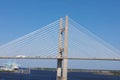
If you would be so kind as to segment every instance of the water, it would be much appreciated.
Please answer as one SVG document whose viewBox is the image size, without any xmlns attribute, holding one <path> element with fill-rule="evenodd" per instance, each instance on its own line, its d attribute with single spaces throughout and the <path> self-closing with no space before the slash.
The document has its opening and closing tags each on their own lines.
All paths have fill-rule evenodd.
<svg viewBox="0 0 120 80">
<path fill-rule="evenodd" d="M 56 71 L 49 71 L 35 70 L 31 70 L 31 74 L 22 74 L 18 73 L 4 72 L 0 72 L 0 80 L 56 80 Z M 69 72 L 68 75 L 68 80 L 120 80 L 120 76 L 113 76 L 103 75 L 93 74 L 89 72 Z"/>
</svg>

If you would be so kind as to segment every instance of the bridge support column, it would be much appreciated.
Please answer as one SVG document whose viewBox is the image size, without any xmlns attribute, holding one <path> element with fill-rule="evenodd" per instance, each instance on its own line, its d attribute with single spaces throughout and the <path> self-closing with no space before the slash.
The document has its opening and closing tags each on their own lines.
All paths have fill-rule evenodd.
<svg viewBox="0 0 120 80">
<path fill-rule="evenodd" d="M 64 43 L 64 52 L 63 65 L 63 73 L 62 80 L 67 80 L 67 76 L 68 64 L 68 16 L 66 16 L 65 27 L 65 34 L 64 38 L 65 36 Z"/>
<path fill-rule="evenodd" d="M 62 25 L 62 19 L 60 19 L 60 28 L 59 41 L 59 50 L 57 58 L 57 76 L 56 80 L 67 80 L 67 76 L 68 64 L 68 16 L 66 16 L 65 27 L 63 30 Z M 64 38 L 64 50 L 62 47 L 62 38 L 63 34 L 62 36 L 63 31 L 65 33 Z M 64 51 L 64 56 L 63 54 Z"/>
<path fill-rule="evenodd" d="M 62 17 L 60 20 L 60 27 L 59 40 L 59 49 L 57 59 L 57 75 L 56 80 L 62 80 L 62 60 L 63 62 L 62 55 L 63 51 L 62 46 L 62 31 L 63 33 L 62 24 L 63 26 L 62 21 Z"/>
</svg>

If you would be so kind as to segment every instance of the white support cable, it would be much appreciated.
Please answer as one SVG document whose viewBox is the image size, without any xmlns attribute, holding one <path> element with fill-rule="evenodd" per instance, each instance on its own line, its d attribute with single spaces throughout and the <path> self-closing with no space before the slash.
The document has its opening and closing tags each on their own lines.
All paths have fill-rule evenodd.
<svg viewBox="0 0 120 80">
<path fill-rule="evenodd" d="M 80 32 L 82 30 L 84 33 L 88 33 L 86 34 L 92 38 L 96 39 L 96 40 L 104 45 L 108 48 L 113 50 L 114 51 L 116 52 L 113 54 L 118 54 L 120 57 L 120 53 L 119 55 L 120 51 L 115 48 L 106 42 L 102 39 L 97 36 L 88 30 L 84 27 L 74 21 L 75 20 L 69 19 L 70 21 L 69 20 L 70 24 L 74 25 L 74 27 L 78 29 Z"/>
<path fill-rule="evenodd" d="M 76 52 L 75 51 L 72 51 L 72 52 L 74 52 L 74 57 L 76 55 L 76 57 L 81 57 L 80 55 L 82 54 L 82 55 L 87 55 L 85 57 L 92 57 L 92 55 L 86 51 L 86 50 L 79 46 L 80 45 L 79 43 L 76 43 L 72 41 L 70 39 L 69 42 L 70 44 L 67 44 L 73 46 L 72 48 L 75 48 L 76 49 L 76 48 L 79 48 L 80 52 L 79 52 L 79 56 L 77 56 L 78 54 L 76 55 Z M 69 53 L 69 54 L 72 54 L 72 53 Z M 71 49 L 71 48 L 70 48 Z M 71 51 L 70 52 L 71 52 Z M 70 57 L 70 56 L 69 57 Z"/>
<path fill-rule="evenodd" d="M 49 27 L 47 26 L 50 26 L 55 23 L 60 21 L 58 20 L 48 25 L 37 30 L 23 36 L 10 42 L 1 46 L 0 47 L 0 48 L 5 46 L 19 41 L 20 40 L 21 42 L 21 39 L 25 39 L 25 36 L 26 38 L 31 36 L 31 35 L 41 31 L 44 30 L 46 30 L 44 29 Z"/>
<path fill-rule="evenodd" d="M 75 41 L 71 39 L 70 38 L 69 42 L 73 48 L 79 47 L 79 49 L 83 49 L 82 48 L 85 49 L 82 47 L 86 47 L 86 51 L 82 52 L 84 51 L 79 51 L 84 53 L 85 53 L 85 54 L 90 53 L 92 53 L 90 54 L 88 55 L 90 58 L 90 55 L 92 56 L 92 54 L 93 53 L 89 52 L 86 53 L 87 50 L 87 46 L 83 45 L 80 43 L 78 42 L 80 41 Z M 76 45 L 78 46 L 74 47 L 74 46 Z M 89 47 L 89 49 L 91 48 L 93 47 Z M 96 49 L 93 50 L 95 51 Z M 73 44 L 75 45 L 73 46 L 74 45 L 71 44 Z M 81 47 L 80 46 L 81 44 Z M 91 46 L 92 46 L 92 45 L 91 44 Z M 97 52 L 98 51 L 96 51 L 96 52 Z M 103 55 L 104 55 L 104 54 L 103 53 Z M 106 55 L 106 54 L 105 53 L 105 55 Z M 86 56 L 86 57 L 87 57 L 88 56 Z"/>
<path fill-rule="evenodd" d="M 33 32 L 28 34 L 13 41 L 7 44 L 0 46 L 0 51 L 1 55 L 3 52 L 4 54 L 7 53 L 6 55 L 15 55 L 20 54 L 27 55 L 32 54 L 32 55 L 49 56 L 57 56 L 58 50 L 58 44 L 59 24 L 59 20 L 58 20 L 54 22 Z M 107 57 L 114 58 L 119 58 L 120 56 L 120 54 L 116 53 L 120 51 L 118 51 L 114 48 L 110 46 L 105 42 L 101 39 L 96 36 L 88 30 L 82 26 L 71 19 L 69 19 L 69 52 L 72 57 L 73 54 L 73 56 L 77 55 L 76 57 L 80 57 L 78 58 L 82 57 L 78 55 L 81 55 L 82 55 L 86 57 L 90 57 L 95 58 L 104 57 L 109 58 Z M 63 28 L 64 26 L 64 20 L 63 22 Z M 64 36 L 63 39 L 64 41 Z M 88 40 L 83 40 L 86 39 Z M 98 51 L 101 50 L 100 52 Z M 43 44 L 44 42 L 44 46 Z M 96 44 L 96 48 L 95 46 Z M 88 50 L 85 50 L 86 49 Z M 71 53 L 72 52 L 74 53 Z M 79 53 L 80 52 L 82 53 Z"/>
<path fill-rule="evenodd" d="M 42 36 L 38 36 L 36 37 L 28 42 L 30 43 L 28 44 L 32 44 L 29 42 L 33 40 L 39 39 L 39 37 L 44 40 L 45 39 L 47 39 L 47 35 L 46 37 L 44 36 L 40 37 Z M 48 32 L 48 34 L 49 34 L 49 33 Z"/>
<path fill-rule="evenodd" d="M 21 40 L 20 39 L 20 41 L 21 41 Z M 18 40 L 18 42 L 19 42 L 19 41 Z M 24 44 L 24 41 L 23 42 Z"/>
<path fill-rule="evenodd" d="M 15 45 L 15 47 L 13 47 L 13 49 L 18 49 L 17 51 L 19 52 L 20 46 L 21 46 L 21 49 L 23 49 L 25 47 L 26 48 L 28 46 L 29 48 L 30 46 L 32 47 L 32 45 L 30 45 L 31 43 L 30 43 L 32 40 L 36 40 L 38 38 L 39 39 L 39 37 L 41 37 L 41 39 L 45 39 L 46 38 L 46 41 L 48 39 L 49 40 L 49 38 L 47 38 L 47 36 L 49 36 L 50 35 L 50 31 L 52 31 L 52 34 L 55 34 L 53 32 L 56 32 L 57 29 L 57 26 L 59 26 L 59 24 L 53 24 L 52 27 L 48 26 L 48 28 L 45 29 L 45 30 L 42 30 L 42 32 L 39 32 L 39 33 L 35 33 L 35 35 L 33 34 L 32 35 L 28 35 L 32 37 L 24 37 L 24 38 L 22 38 L 22 40 L 19 39 L 18 42 L 15 43 L 15 44 L 14 44 L 14 41 L 13 44 L 7 46 L 8 48 L 11 48 L 12 50 L 11 45 L 13 46 L 13 44 Z M 56 47 L 54 47 L 56 44 L 53 46 L 55 49 L 52 50 L 52 48 L 49 48 L 50 49 L 46 48 L 48 50 L 52 52 L 48 52 L 48 53 L 51 53 L 53 52 L 56 51 L 56 54 L 57 54 L 57 46 Z M 52 38 L 58 38 L 53 35 Z M 18 43 L 19 42 L 19 40 L 21 41 L 24 41 L 22 43 L 20 42 L 20 43 Z M 48 33 L 45 33 L 46 29 Z M 38 35 L 42 33 L 42 36 Z M 52 47 L 52 45 L 49 44 L 47 44 Z M 45 35 L 45 34 L 49 34 L 49 35 Z M 13 50 L 11 53 L 14 52 Z M 44 36 L 43 33 L 45 33 Z M 51 28 L 54 27 L 54 28 Z M 56 34 L 56 35 L 59 36 Z M 37 31 L 39 31 L 37 30 Z M 27 38 L 25 39 L 25 38 Z M 44 49 L 45 50 L 45 48 Z M 55 27 L 56 27 L 56 28 Z M 46 37 L 45 36 L 46 36 Z M 45 41 L 45 40 L 44 40 Z M 57 42 L 56 42 L 57 43 Z M 46 46 L 47 47 L 47 46 Z M 6 47 L 5 47 L 6 48 Z M 21 50 L 20 50 L 21 51 Z"/>
<path fill-rule="evenodd" d="M 73 24 L 69 23 L 69 29 L 71 29 L 71 32 L 69 31 L 70 34 L 69 35 L 72 34 L 72 37 L 70 36 L 69 37 L 71 37 L 71 39 L 73 39 L 73 41 L 76 41 L 77 44 L 79 42 L 81 43 L 79 40 L 75 40 L 75 36 L 79 37 L 80 35 L 79 35 L 81 33 L 82 30 L 81 31 L 76 28 L 76 25 L 73 25 Z M 106 55 L 106 56 L 112 55 L 110 57 L 113 56 L 113 54 L 107 53 L 107 54 L 102 54 L 102 55 Z M 94 38 L 88 35 L 88 37 L 90 37 L 90 38 L 94 39 Z M 108 48 L 108 50 L 106 51 L 107 52 L 107 51 L 110 52 L 111 50 Z M 94 50 L 95 51 L 96 49 L 94 49 L 95 47 L 94 46 L 92 51 Z M 114 55 L 114 57 L 118 57 L 118 55 Z M 92 47 L 89 47 L 89 49 L 91 48 L 92 49 Z M 102 44 L 100 42 L 97 43 Z M 107 48 L 106 46 L 102 45 Z M 72 26 L 72 29 L 71 29 L 71 26 Z M 83 33 L 87 35 L 86 33 Z M 95 39 L 95 41 L 98 41 Z M 81 46 L 84 47 L 84 45 Z M 94 55 L 91 53 L 91 55 Z M 98 52 L 97 50 L 96 52 Z M 86 46 L 87 49 L 87 46 Z M 77 31 L 77 33 L 76 32 Z M 93 44 L 95 44 L 93 43 Z M 79 26 L 80 27 L 80 26 Z M 72 32 L 73 31 L 73 32 Z M 75 32 L 75 33 L 74 32 Z M 76 33 L 76 34 L 75 33 Z M 76 35 L 77 34 L 77 35 Z M 80 38 L 81 39 L 81 38 Z M 89 41 L 88 42 L 89 42 Z M 85 44 L 85 43 L 84 43 Z M 92 45 L 91 45 L 92 46 Z M 97 45 L 96 45 L 97 46 Z M 109 50 L 109 51 L 108 50 Z M 69 51 L 70 52 L 70 51 Z M 101 53 L 100 53 L 101 54 Z M 108 54 L 108 55 L 107 55 Z M 100 56 L 99 57 L 100 57 Z"/>
</svg>

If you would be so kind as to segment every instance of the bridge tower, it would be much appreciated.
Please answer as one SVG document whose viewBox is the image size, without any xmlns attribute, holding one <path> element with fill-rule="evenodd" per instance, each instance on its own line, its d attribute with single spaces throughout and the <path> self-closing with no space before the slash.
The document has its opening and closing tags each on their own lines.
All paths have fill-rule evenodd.
<svg viewBox="0 0 120 80">
<path fill-rule="evenodd" d="M 68 16 L 66 16 L 65 22 L 65 26 L 63 29 L 62 25 L 63 27 L 63 20 L 61 17 L 60 22 L 60 26 L 59 39 L 59 50 L 57 58 L 57 75 L 56 80 L 67 80 L 67 76 L 68 64 Z M 62 36 L 64 36 L 64 41 L 63 42 Z M 63 49 L 62 43 L 64 43 L 64 47 Z M 64 35 L 63 34 L 64 32 Z"/>
</svg>

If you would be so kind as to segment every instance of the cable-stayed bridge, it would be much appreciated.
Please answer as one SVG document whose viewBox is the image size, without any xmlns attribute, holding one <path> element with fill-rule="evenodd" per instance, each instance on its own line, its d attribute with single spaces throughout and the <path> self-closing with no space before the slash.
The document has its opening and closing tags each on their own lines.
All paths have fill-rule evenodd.
<svg viewBox="0 0 120 80">
<path fill-rule="evenodd" d="M 113 47 L 109 44 L 95 35 L 85 28 L 71 19 L 67 17 L 65 18 L 67 19 L 62 18 L 48 25 L 37 30 L 19 38 L 1 46 L 0 47 L 0 59 L 57 59 L 57 80 L 67 80 L 67 67 L 68 59 L 75 60 L 109 60 L 120 61 L 120 51 Z"/>
</svg>

